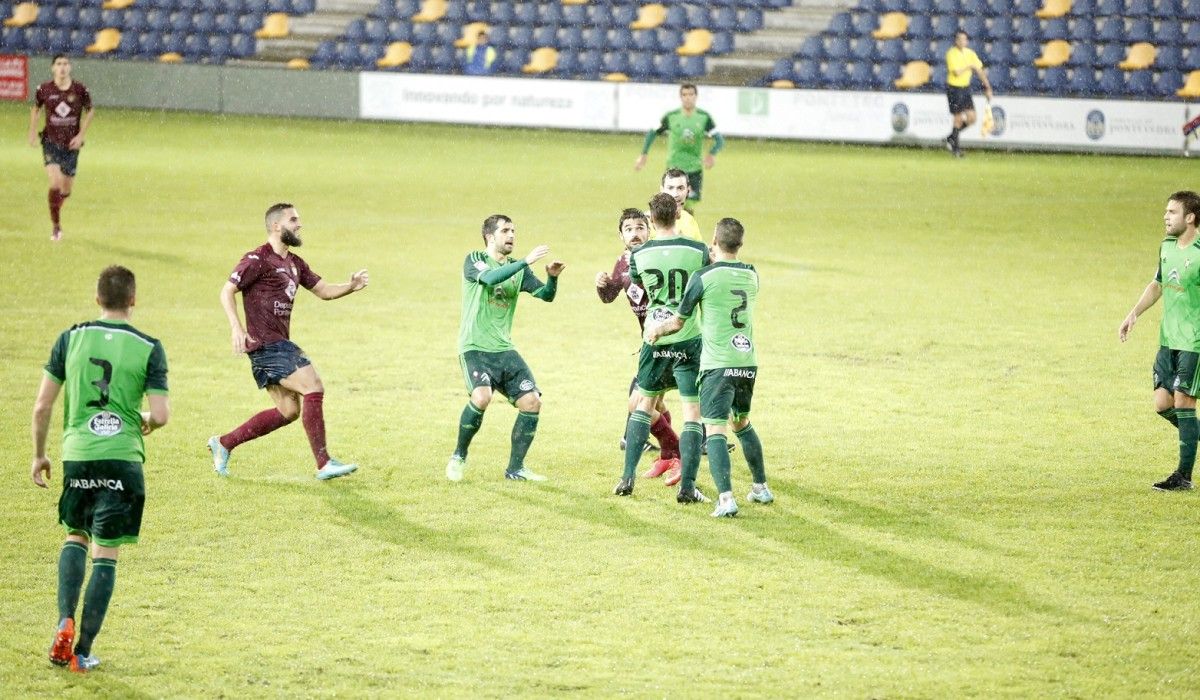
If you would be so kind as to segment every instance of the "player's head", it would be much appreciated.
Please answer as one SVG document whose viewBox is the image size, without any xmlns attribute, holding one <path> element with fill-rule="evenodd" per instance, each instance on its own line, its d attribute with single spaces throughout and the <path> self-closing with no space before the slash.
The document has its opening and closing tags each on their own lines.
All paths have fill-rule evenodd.
<svg viewBox="0 0 1200 700">
<path fill-rule="evenodd" d="M 649 233 L 649 222 L 644 212 L 636 208 L 625 208 L 619 218 L 618 231 L 627 250 L 643 245 L 648 239 Z"/>
<path fill-rule="evenodd" d="M 303 244 L 298 232 L 302 228 L 298 213 L 293 205 L 289 203 L 277 203 L 269 207 L 265 214 L 265 225 L 270 237 L 278 235 L 280 240 L 289 247 L 298 247 Z"/>
<path fill-rule="evenodd" d="M 727 217 L 721 219 L 717 224 L 714 231 L 713 245 L 728 254 L 736 254 L 743 245 L 744 233 L 744 226 L 736 219 Z"/>
<path fill-rule="evenodd" d="M 1164 215 L 1165 232 L 1167 236 L 1176 237 L 1182 234 L 1189 228 L 1195 228 L 1200 222 L 1200 195 L 1192 191 L 1179 191 L 1169 197 Z"/>
<path fill-rule="evenodd" d="M 680 86 L 680 97 L 682 105 L 684 109 L 690 111 L 695 108 L 697 100 L 698 90 L 695 84 L 689 83 L 685 83 Z"/>
<path fill-rule="evenodd" d="M 687 174 L 679 168 L 673 168 L 666 171 L 663 176 L 661 182 L 661 192 L 672 196 L 676 201 L 679 206 L 683 206 L 690 192 L 690 185 Z"/>
<path fill-rule="evenodd" d="M 102 271 L 97 282 L 97 303 L 106 311 L 124 312 L 135 304 L 136 285 L 134 273 L 127 268 L 117 265 L 112 265 Z"/>
<path fill-rule="evenodd" d="M 955 33 L 954 40 L 954 45 L 961 49 L 965 49 L 969 43 L 969 36 L 967 32 L 963 30 L 959 30 Z"/>
<path fill-rule="evenodd" d="M 673 196 L 663 193 L 658 193 L 649 201 L 649 209 L 651 221 L 655 228 L 664 230 L 674 228 L 678 215 L 678 205 Z"/>
<path fill-rule="evenodd" d="M 481 231 L 485 245 L 504 256 L 512 252 L 515 241 L 515 226 L 511 218 L 502 214 L 493 214 L 484 220 Z"/>
<path fill-rule="evenodd" d="M 53 77 L 57 79 L 69 77 L 71 70 L 71 65 L 69 57 L 63 53 L 57 53 L 52 57 L 51 69 Z"/>
</svg>

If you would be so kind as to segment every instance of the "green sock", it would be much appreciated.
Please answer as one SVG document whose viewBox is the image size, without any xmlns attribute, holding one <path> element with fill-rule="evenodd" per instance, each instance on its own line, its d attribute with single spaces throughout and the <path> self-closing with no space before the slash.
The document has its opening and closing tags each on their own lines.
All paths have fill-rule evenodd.
<svg viewBox="0 0 1200 700">
<path fill-rule="evenodd" d="M 1176 415 L 1176 409 L 1173 407 L 1157 413 L 1159 415 L 1177 428 L 1179 424 Z"/>
<path fill-rule="evenodd" d="M 58 599 L 59 619 L 75 617 L 86 568 L 87 554 L 87 547 L 79 542 L 69 541 L 63 544 L 58 564 Z"/>
<path fill-rule="evenodd" d="M 1178 422 L 1180 441 L 1180 452 L 1178 472 L 1186 479 L 1191 480 L 1196 457 L 1198 437 L 1200 437 L 1200 426 L 1196 419 L 1196 411 L 1192 409 L 1176 409 L 1176 415 Z"/>
<path fill-rule="evenodd" d="M 469 400 L 460 417 L 457 443 L 454 454 L 465 460 L 467 455 L 470 443 L 482 424 L 484 411 L 474 406 Z"/>
<path fill-rule="evenodd" d="M 102 626 L 115 585 L 117 560 L 95 557 L 92 562 L 92 572 L 85 595 L 80 631 L 75 650 L 76 655 L 90 656 L 92 643 Z"/>
<path fill-rule="evenodd" d="M 516 472 L 524 468 L 524 459 L 534 439 L 539 419 L 539 414 L 520 411 L 512 430 L 510 459 L 508 467 L 508 472 Z"/>
<path fill-rule="evenodd" d="M 643 451 L 641 447 L 646 441 L 650 433 L 651 421 L 649 413 L 636 409 L 629 417 L 626 430 L 626 443 L 623 479 L 633 479 L 636 474 L 637 466 Z"/>
<path fill-rule="evenodd" d="M 731 480 L 731 464 L 729 456 L 727 437 L 723 434 L 712 434 L 707 437 L 707 445 L 710 470 L 718 492 L 722 493 L 732 491 Z"/>
<path fill-rule="evenodd" d="M 699 469 L 703 436 L 703 426 L 698 422 L 686 421 L 680 434 L 681 474 L 680 490 L 686 492 L 694 488 L 696 479 Z"/>
<path fill-rule="evenodd" d="M 745 428 L 735 433 L 741 444 L 751 472 L 754 483 L 766 483 L 766 477 L 762 445 L 752 425 L 748 424 Z"/>
</svg>

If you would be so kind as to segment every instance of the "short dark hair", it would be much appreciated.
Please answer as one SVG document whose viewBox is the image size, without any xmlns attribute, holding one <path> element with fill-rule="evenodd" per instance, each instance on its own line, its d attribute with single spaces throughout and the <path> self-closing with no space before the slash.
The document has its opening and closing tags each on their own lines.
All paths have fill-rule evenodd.
<svg viewBox="0 0 1200 700">
<path fill-rule="evenodd" d="M 53 55 L 51 63 L 52 64 L 61 58 L 65 59 L 70 60 L 70 58 L 67 54 L 59 52 Z"/>
<path fill-rule="evenodd" d="M 281 202 L 272 205 L 267 209 L 264 218 L 266 228 L 270 231 L 271 226 L 279 219 L 283 211 L 294 208 L 294 204 Z"/>
<path fill-rule="evenodd" d="M 963 29 L 959 29 L 955 32 L 955 36 L 959 35 L 960 34 L 967 38 L 969 41 L 970 37 L 970 36 L 968 32 Z"/>
<path fill-rule="evenodd" d="M 118 311 L 126 310 L 132 305 L 136 289 L 136 283 L 134 273 L 129 269 L 119 265 L 113 265 L 102 270 L 97 282 L 97 295 L 100 304 L 105 310 Z"/>
<path fill-rule="evenodd" d="M 1193 191 L 1179 191 L 1172 194 L 1168 200 L 1177 202 L 1183 206 L 1185 217 L 1185 223 L 1187 214 L 1192 214 L 1193 218 L 1192 225 L 1200 227 L 1200 195 Z"/>
<path fill-rule="evenodd" d="M 674 225 L 677 219 L 677 214 L 678 204 L 672 196 L 664 193 L 658 193 L 649 201 L 649 207 L 651 220 L 656 226 L 669 227 Z"/>
<path fill-rule="evenodd" d="M 744 232 L 744 227 L 737 219 L 726 217 L 717 222 L 715 233 L 715 241 L 721 250 L 728 253 L 735 253 L 743 246 Z"/>
<path fill-rule="evenodd" d="M 507 222 L 512 222 L 511 218 L 503 214 L 492 214 L 483 221 L 481 232 L 485 245 L 488 235 L 494 235 L 502 223 Z"/>
<path fill-rule="evenodd" d="M 644 212 L 637 208 L 625 208 L 622 212 L 618 222 L 618 232 L 622 232 L 624 222 L 631 219 L 639 219 L 645 222 L 648 227 L 649 223 L 648 218 Z"/>
<path fill-rule="evenodd" d="M 687 178 L 688 176 L 686 172 L 678 168 L 670 168 L 664 173 L 660 182 L 660 185 L 665 184 L 666 180 L 680 177 Z"/>
<path fill-rule="evenodd" d="M 693 90 L 698 96 L 698 89 L 696 85 L 692 83 L 682 83 L 680 86 L 680 92 L 689 89 Z"/>
</svg>

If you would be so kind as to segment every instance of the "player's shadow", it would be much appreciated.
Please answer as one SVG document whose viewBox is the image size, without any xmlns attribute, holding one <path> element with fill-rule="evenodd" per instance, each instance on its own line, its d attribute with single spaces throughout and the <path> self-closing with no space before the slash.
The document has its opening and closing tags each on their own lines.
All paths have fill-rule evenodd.
<svg viewBox="0 0 1200 700">
<path fill-rule="evenodd" d="M 99 252 L 123 258 L 130 258 L 147 261 L 183 265 L 187 260 L 181 255 L 151 251 L 117 245 L 107 242 L 84 238 L 79 240 L 79 244 L 93 249 Z"/>
<path fill-rule="evenodd" d="M 464 541 L 469 533 L 462 531 L 444 531 L 418 524 L 404 518 L 396 509 L 363 496 L 361 491 L 365 486 L 341 484 L 342 488 L 324 489 L 321 494 L 328 506 L 347 522 L 351 528 L 365 537 L 411 549 L 436 550 L 464 559 L 472 564 L 500 570 L 513 570 L 509 561 L 496 557 L 490 549 L 468 544 Z"/>
</svg>

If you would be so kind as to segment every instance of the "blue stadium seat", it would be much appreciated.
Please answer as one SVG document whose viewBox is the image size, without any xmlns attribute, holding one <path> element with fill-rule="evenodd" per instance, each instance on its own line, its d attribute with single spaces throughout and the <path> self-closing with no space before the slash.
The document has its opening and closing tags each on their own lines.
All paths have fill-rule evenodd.
<svg viewBox="0 0 1200 700">
<path fill-rule="evenodd" d="M 601 61 L 601 71 L 604 73 L 628 73 L 628 53 L 623 51 L 610 51 L 603 53 Z"/>
<path fill-rule="evenodd" d="M 214 15 L 223 10 L 224 4 L 219 0 L 194 0 L 194 2 L 181 5 L 179 9 L 189 9 L 195 12 L 208 12 Z"/>
<path fill-rule="evenodd" d="M 850 40 L 844 36 L 834 36 L 826 39 L 825 44 L 825 56 L 831 60 L 837 62 L 843 62 L 850 57 Z"/>
<path fill-rule="evenodd" d="M 579 5 L 563 5 L 561 9 L 562 11 L 562 22 L 564 25 L 581 27 L 585 24 L 587 15 L 585 6 Z"/>
<path fill-rule="evenodd" d="M 215 20 L 215 31 L 231 35 L 239 32 L 236 16 L 228 13 L 222 13 L 214 16 Z"/>
<path fill-rule="evenodd" d="M 845 12 L 841 12 L 834 15 L 826 29 L 826 33 L 834 35 L 847 35 L 851 33 L 853 29 L 850 13 Z"/>
<path fill-rule="evenodd" d="M 987 15 L 995 17 L 1010 17 L 1013 15 L 1012 0 L 988 0 L 988 6 Z"/>
<path fill-rule="evenodd" d="M 840 89 L 845 88 L 848 82 L 849 76 L 846 63 L 840 60 L 834 60 L 826 64 L 821 76 L 821 83 L 825 88 Z"/>
<path fill-rule="evenodd" d="M 177 53 L 182 55 L 184 51 L 186 35 L 172 32 L 162 34 L 162 53 Z M 332 47 L 332 42 L 324 42 L 330 44 Z"/>
<path fill-rule="evenodd" d="M 987 3 L 982 0 L 961 0 L 959 9 L 960 15 L 968 18 L 973 17 L 984 18 L 988 10 Z"/>
<path fill-rule="evenodd" d="M 243 0 L 242 9 L 243 13 L 262 15 L 266 15 L 267 0 Z M 415 0 L 394 0 L 398 5 L 408 1 L 415 2 Z"/>
<path fill-rule="evenodd" d="M 922 39 L 931 38 L 934 33 L 931 17 L 927 15 L 918 15 L 910 18 L 910 22 L 908 27 L 907 36 L 914 39 Z"/>
<path fill-rule="evenodd" d="M 508 25 L 516 22 L 515 18 L 514 7 L 512 3 L 504 1 L 498 2 L 493 1 L 489 4 L 488 17 L 488 21 L 495 25 Z"/>
<path fill-rule="evenodd" d="M 1099 93 L 1099 86 L 1094 69 L 1089 66 L 1075 69 L 1066 88 L 1070 94 L 1080 96 L 1089 96 Z"/>
<path fill-rule="evenodd" d="M 1177 20 L 1164 20 L 1159 24 L 1155 39 L 1155 44 L 1160 46 L 1165 45 L 1178 45 L 1182 46 L 1187 44 L 1187 39 L 1183 30 L 1182 23 Z"/>
<path fill-rule="evenodd" d="M 1068 61 L 1069 66 L 1077 68 L 1082 67 L 1091 68 L 1098 65 L 1098 57 L 1096 51 L 1095 45 L 1088 43 L 1078 43 L 1073 45 L 1070 57 Z"/>
<path fill-rule="evenodd" d="M 24 43 L 27 50 L 36 53 L 43 53 L 47 52 L 48 44 L 48 29 L 44 27 L 33 26 L 24 28 Z"/>
<path fill-rule="evenodd" d="M 936 39 L 953 39 L 959 28 L 959 22 L 958 17 L 949 15 L 941 15 L 934 20 L 933 25 L 933 37 Z"/>
<path fill-rule="evenodd" d="M 230 38 L 226 35 L 217 34 L 208 36 L 208 55 L 212 57 L 216 63 L 224 62 L 229 56 L 231 52 L 231 43 Z"/>
<path fill-rule="evenodd" d="M 451 46 L 461 37 L 463 32 L 461 26 L 455 23 L 449 22 L 439 22 L 435 24 L 435 38 L 434 43 L 442 45 Z M 553 45 L 553 32 L 551 32 L 551 45 Z"/>
<path fill-rule="evenodd" d="M 1125 83 L 1125 93 L 1130 96 L 1141 97 L 1150 97 L 1154 92 L 1153 75 L 1151 71 L 1147 70 L 1136 71 L 1128 72 Z"/>
<path fill-rule="evenodd" d="M 1099 30 L 1096 35 L 1096 41 L 1102 43 L 1123 42 L 1125 39 L 1125 27 L 1124 20 L 1118 16 L 1110 16 L 1103 20 Z"/>
<path fill-rule="evenodd" d="M 880 64 L 878 73 L 876 75 L 875 88 L 888 91 L 895 90 L 894 81 L 899 78 L 902 73 L 902 66 L 900 63 L 887 61 Z"/>
<path fill-rule="evenodd" d="M 427 71 L 431 63 L 431 46 L 424 44 L 414 45 L 407 65 L 410 70 L 419 71 Z M 502 71 L 502 62 L 506 52 L 500 51 L 496 61 L 493 65 L 495 71 Z"/>
<path fill-rule="evenodd" d="M 662 51 L 669 52 L 673 54 L 674 50 L 683 45 L 684 41 L 684 35 L 682 31 L 674 29 L 660 28 L 652 30 L 655 34 L 658 45 Z"/>
<path fill-rule="evenodd" d="M 1111 96 L 1119 96 L 1125 93 L 1125 74 L 1123 70 L 1113 67 L 1102 69 L 1098 82 L 1097 90 L 1100 95 Z"/>
<path fill-rule="evenodd" d="M 1093 18 L 1097 13 L 1096 0 L 1073 0 L 1070 10 L 1068 14 L 1072 17 L 1077 18 Z"/>
<path fill-rule="evenodd" d="M 198 33 L 202 33 L 206 34 L 213 33 L 216 29 L 216 20 L 214 14 L 207 12 L 201 12 L 193 15 L 192 20 L 192 30 Z"/>
<path fill-rule="evenodd" d="M 1200 70 L 1200 48 L 1189 48 L 1185 53 L 1183 66 L 1183 70 L 1189 72 L 1195 70 Z"/>
<path fill-rule="evenodd" d="M 632 35 L 633 42 L 632 49 L 638 51 L 647 51 L 651 52 L 658 51 L 657 37 L 653 30 L 633 30 Z"/>
<path fill-rule="evenodd" d="M 607 34 L 608 38 L 608 48 L 611 50 L 631 50 L 633 46 L 633 35 L 632 30 L 623 27 L 609 30 Z"/>
<path fill-rule="evenodd" d="M 333 63 L 336 55 L 335 45 L 333 41 L 324 41 L 319 44 L 309 60 L 314 67 L 324 67 Z"/>
<path fill-rule="evenodd" d="M 1181 5 L 1180 16 L 1184 19 L 1194 22 L 1200 19 L 1200 0 L 1181 0 Z"/>
<path fill-rule="evenodd" d="M 101 28 L 101 22 L 102 12 L 100 8 L 96 7 L 84 7 L 79 10 L 76 26 L 73 29 L 97 30 Z"/>
<path fill-rule="evenodd" d="M 1006 42 L 999 41 L 993 43 L 985 54 L 988 67 L 995 65 L 1006 66 L 1014 62 L 1013 44 Z"/>
<path fill-rule="evenodd" d="M 537 22 L 543 25 L 552 25 L 557 26 L 563 22 L 562 10 L 562 2 L 538 2 L 536 3 L 527 3 L 535 8 Z"/>
<path fill-rule="evenodd" d="M 438 40 L 437 33 L 437 25 L 434 23 L 417 23 L 413 25 L 412 44 L 430 44 L 434 43 Z M 511 27 L 509 35 L 509 45 L 522 46 L 528 46 L 531 39 L 532 31 L 529 27 Z M 520 31 L 520 38 L 523 42 L 523 44 L 513 39 L 513 35 Z"/>
<path fill-rule="evenodd" d="M 607 45 L 607 32 L 603 28 L 589 27 L 582 30 L 582 44 L 585 49 L 594 51 L 599 50 L 603 50 Z M 581 72 L 583 58 L 581 56 Z"/>
<path fill-rule="evenodd" d="M 434 71 L 444 73 L 454 71 L 459 65 L 459 58 L 452 44 L 446 45 L 434 45 L 431 49 L 428 67 Z M 378 55 L 371 57 L 369 65 L 372 65 L 383 56 L 385 49 L 382 45 L 374 45 L 378 50 Z"/>
<path fill-rule="evenodd" d="M 755 7 L 742 10 L 738 14 L 738 22 L 736 30 L 740 32 L 751 32 L 761 30 L 764 26 L 764 15 L 761 9 Z"/>
<path fill-rule="evenodd" d="M 514 21 L 527 26 L 533 26 L 538 20 L 538 13 L 537 4 L 533 2 L 527 2 L 514 5 Z"/>
<path fill-rule="evenodd" d="M 1053 95 L 1058 95 L 1065 92 L 1070 81 L 1070 77 L 1066 68 L 1061 67 L 1045 68 L 1041 76 L 1041 91 Z"/>
<path fill-rule="evenodd" d="M 974 41 L 981 41 L 986 35 L 987 27 L 985 18 L 981 16 L 969 16 L 962 19 L 959 24 L 958 29 L 967 32 L 968 36 Z"/>
<path fill-rule="evenodd" d="M 615 26 L 614 18 L 610 6 L 593 2 L 586 7 L 587 13 L 587 25 L 597 27 L 610 27 Z"/>
<path fill-rule="evenodd" d="M 879 25 L 879 17 L 873 13 L 855 13 L 851 15 L 852 36 L 871 36 L 872 31 L 876 29 Z M 729 29 L 736 28 L 736 21 L 734 27 L 721 27 Z"/>
<path fill-rule="evenodd" d="M 363 26 L 363 32 L 366 41 L 377 43 L 388 43 L 389 29 L 388 24 L 385 20 L 378 18 L 368 18 Z"/>
<path fill-rule="evenodd" d="M 465 12 L 465 18 L 467 22 L 489 22 L 494 21 L 491 16 L 489 10 L 490 3 L 486 0 L 470 0 L 466 3 Z"/>
<path fill-rule="evenodd" d="M 69 30 L 59 27 L 48 28 L 47 35 L 47 53 L 62 53 L 69 50 L 70 38 Z"/>
<path fill-rule="evenodd" d="M 234 57 L 241 58 L 245 58 L 255 55 L 257 48 L 256 39 L 251 35 L 238 33 L 231 35 L 231 53 Z"/>
<path fill-rule="evenodd" d="M 208 48 L 206 40 L 198 35 L 192 34 L 187 34 L 184 39 L 182 52 L 180 52 L 183 56 L 193 60 L 206 53 Z"/>
<path fill-rule="evenodd" d="M 1151 0 L 1125 0 L 1124 16 L 1138 18 L 1147 17 L 1151 14 L 1152 6 Z"/>
<path fill-rule="evenodd" d="M 1133 21 L 1125 33 L 1125 41 L 1130 43 L 1135 42 L 1155 42 L 1155 33 L 1153 25 L 1153 21 L 1148 18 L 1141 18 Z"/>
<path fill-rule="evenodd" d="M 729 7 L 719 7 L 713 9 L 710 18 L 709 27 L 714 30 L 721 31 L 731 31 L 736 30 L 738 23 L 737 12 L 735 8 Z"/>
<path fill-rule="evenodd" d="M 85 51 L 86 47 L 92 43 L 95 35 L 93 30 L 77 30 L 70 33 L 70 52 L 73 54 L 81 54 Z"/>
<path fill-rule="evenodd" d="M 698 28 L 711 29 L 711 16 L 706 6 L 699 4 L 687 4 L 682 6 L 685 10 L 686 16 L 685 22 L 688 29 L 694 29 Z"/>
<path fill-rule="evenodd" d="M 1159 46 L 1157 52 L 1153 66 L 1156 71 L 1180 71 L 1184 63 L 1183 51 L 1181 47 L 1174 45 L 1168 46 Z"/>
<path fill-rule="evenodd" d="M 1083 43 L 1091 43 L 1096 40 L 1097 28 L 1095 22 L 1091 17 L 1086 18 L 1078 18 L 1069 20 L 1067 36 L 1072 42 Z"/>
<path fill-rule="evenodd" d="M 898 39 L 879 42 L 878 49 L 878 55 L 881 60 L 900 63 L 905 63 L 908 59 L 905 51 L 904 42 Z"/>
<path fill-rule="evenodd" d="M 1066 40 L 1074 38 L 1069 31 L 1068 23 L 1065 18 L 1057 18 L 1044 21 L 1041 27 L 1041 41 L 1060 40 Z"/>
<path fill-rule="evenodd" d="M 1013 45 L 1013 57 L 1012 64 L 1019 66 L 1032 65 L 1035 59 L 1041 55 L 1041 45 L 1035 41 L 1031 41 Z"/>
<path fill-rule="evenodd" d="M 592 79 L 599 77 L 601 73 L 602 65 L 602 54 L 597 51 L 584 51 L 579 56 L 579 65 L 578 72 L 582 77 Z"/>
<path fill-rule="evenodd" d="M 906 5 L 907 7 L 906 11 L 911 17 L 918 14 L 929 15 L 934 12 L 933 0 L 907 0 Z"/>
<path fill-rule="evenodd" d="M 1124 0 L 1097 0 L 1096 15 L 1102 17 L 1121 17 L 1124 13 Z"/>
<path fill-rule="evenodd" d="M 775 62 L 770 72 L 767 74 L 766 79 L 769 82 L 784 79 L 791 79 L 792 65 L 792 60 L 788 58 L 781 58 Z"/>
<path fill-rule="evenodd" d="M 675 54 L 665 54 L 651 55 L 653 67 L 652 75 L 661 80 L 674 81 L 679 79 L 682 75 L 679 67 L 679 63 Z"/>
<path fill-rule="evenodd" d="M 156 57 L 165 52 L 163 48 L 163 35 L 157 32 L 149 32 L 141 34 L 137 37 L 136 52 L 140 55 L 148 57 Z"/>
<path fill-rule="evenodd" d="M 1098 53 L 1097 62 L 1102 68 L 1115 67 L 1124 59 L 1126 53 L 1125 46 L 1119 43 L 1097 45 L 1097 49 Z"/>
<path fill-rule="evenodd" d="M 387 24 L 387 42 L 403 41 L 411 43 L 412 37 L 412 25 L 409 21 L 392 19 Z M 493 44 L 497 43 L 494 37 L 496 33 L 503 33 L 502 29 L 493 30 L 492 38 L 489 39 Z"/>
<path fill-rule="evenodd" d="M 707 75 L 707 67 L 706 58 L 701 55 L 696 56 L 688 56 L 680 57 L 679 62 L 679 76 L 689 78 L 698 78 Z"/>
<path fill-rule="evenodd" d="M 936 54 L 934 46 L 930 41 L 921 39 L 905 42 L 905 53 L 908 61 L 921 60 L 931 63 L 941 60 Z"/>
<path fill-rule="evenodd" d="M 366 36 L 365 27 L 366 20 L 361 18 L 350 21 L 346 26 L 341 36 L 342 39 L 347 41 L 360 42 L 364 41 Z"/>
<path fill-rule="evenodd" d="M 0 26 L 0 46 L 4 46 L 6 50 L 17 51 L 25 50 L 25 33 L 23 29 L 15 27 Z"/>
<path fill-rule="evenodd" d="M 820 84 L 820 78 L 821 72 L 820 65 L 817 61 L 810 59 L 802 59 L 793 63 L 792 79 L 798 86 L 805 87 L 818 87 Z"/>
<path fill-rule="evenodd" d="M 869 36 L 854 40 L 851 46 L 850 56 L 856 61 L 869 63 L 875 60 L 878 55 L 875 39 Z"/>
<path fill-rule="evenodd" d="M 540 26 L 533 30 L 532 38 L 528 45 L 532 47 L 552 47 L 556 45 L 557 41 L 557 25 L 551 26 Z"/>
<path fill-rule="evenodd" d="M 237 17 L 238 28 L 240 32 L 253 34 L 262 24 L 262 19 L 254 14 L 244 14 Z"/>
<path fill-rule="evenodd" d="M 822 39 L 817 36 L 811 36 L 804 39 L 794 56 L 798 58 L 803 58 L 820 59 L 824 54 L 824 44 Z"/>
<path fill-rule="evenodd" d="M 1011 41 L 1013 34 L 1013 26 L 1012 19 L 1007 16 L 991 18 L 986 24 L 984 33 L 982 39 L 994 41 L 998 40 Z"/>
<path fill-rule="evenodd" d="M 267 0 L 267 12 L 274 13 L 291 13 L 291 5 L 290 0 Z"/>
<path fill-rule="evenodd" d="M 1178 21 L 1178 17 L 1182 14 L 1183 10 L 1181 0 L 1156 0 L 1151 11 L 1152 16 L 1159 19 Z"/>
<path fill-rule="evenodd" d="M 552 72 L 554 76 L 561 78 L 567 78 L 576 76 L 579 71 L 579 54 L 573 50 L 559 51 L 558 59 L 555 67 Z"/>
<path fill-rule="evenodd" d="M 1156 74 L 1154 81 L 1154 85 L 1153 94 L 1161 98 L 1165 98 L 1176 99 L 1176 91 L 1183 87 L 1184 82 L 1184 78 L 1183 74 L 1177 71 L 1164 71 Z"/>
<path fill-rule="evenodd" d="M 688 19 L 687 6 L 680 4 L 672 4 L 667 7 L 666 17 L 662 26 L 678 29 L 690 29 Z"/>
<path fill-rule="evenodd" d="M 79 9 L 71 6 L 61 6 L 53 9 L 51 15 L 48 8 L 41 13 L 49 15 L 50 20 L 49 25 L 53 27 L 68 28 L 78 25 Z M 52 46 L 51 50 L 57 53 L 65 50 L 66 36 L 56 35 L 49 40 Z M 5 12 L 6 17 L 11 12 Z"/>
<path fill-rule="evenodd" d="M 1033 17 L 1037 11 L 1041 8 L 1043 0 L 1011 0 L 1012 13 L 1016 16 L 1025 17 Z"/>
<path fill-rule="evenodd" d="M 1037 69 L 1031 65 L 1022 65 L 1015 68 L 1012 74 L 1012 79 L 1011 83 L 1013 91 L 1021 93 L 1035 93 L 1038 89 L 1040 83 Z"/>
<path fill-rule="evenodd" d="M 533 44 L 533 36 L 534 32 L 532 27 L 528 25 L 518 25 L 509 28 L 504 46 L 510 49 L 524 50 L 530 48 Z M 421 25 L 417 25 L 414 29 L 414 38 L 416 38 L 416 32 Z"/>
<path fill-rule="evenodd" d="M 182 11 L 174 11 L 169 15 L 168 22 L 168 28 L 170 31 L 183 32 L 191 32 L 192 16 L 190 12 Z M 127 25 L 126 29 L 131 30 Z"/>
<path fill-rule="evenodd" d="M 933 11 L 938 14 L 946 16 L 957 16 L 959 8 L 957 0 L 933 0 Z"/>
<path fill-rule="evenodd" d="M 850 65 L 846 81 L 846 85 L 851 88 L 861 90 L 867 90 L 873 87 L 875 79 L 873 66 L 870 62 L 862 61 L 857 61 Z"/>
<path fill-rule="evenodd" d="M 555 40 L 557 45 L 560 49 L 576 50 L 580 50 L 584 47 L 583 32 L 582 26 L 565 26 L 558 30 Z"/>
<path fill-rule="evenodd" d="M 652 77 L 655 73 L 655 68 L 651 54 L 644 52 L 634 52 L 629 54 L 628 68 L 626 72 L 633 80 L 646 80 Z"/>
<path fill-rule="evenodd" d="M 1014 20 L 1014 27 L 1013 40 L 1023 42 L 1034 42 L 1041 41 L 1041 28 L 1037 19 L 1030 16 L 1019 17 Z"/>
</svg>

